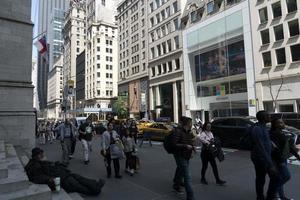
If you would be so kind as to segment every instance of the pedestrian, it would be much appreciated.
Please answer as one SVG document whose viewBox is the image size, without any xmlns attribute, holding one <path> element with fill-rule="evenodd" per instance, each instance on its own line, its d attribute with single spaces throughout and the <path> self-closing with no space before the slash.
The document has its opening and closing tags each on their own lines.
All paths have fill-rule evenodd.
<svg viewBox="0 0 300 200">
<path fill-rule="evenodd" d="M 120 137 L 121 138 L 122 138 L 127 135 L 129 135 L 127 133 L 128 129 L 125 122 L 122 122 L 118 131 L 118 133 Z"/>
<path fill-rule="evenodd" d="M 56 131 L 58 131 L 60 136 L 59 138 L 61 143 L 62 151 L 62 163 L 66 165 L 68 165 L 71 157 L 71 147 L 73 138 L 77 137 L 76 136 L 76 129 L 71 123 L 69 120 L 70 119 L 65 119 L 65 122 L 60 125 L 56 128 Z"/>
<path fill-rule="evenodd" d="M 72 138 L 71 145 L 71 153 L 69 157 L 70 157 L 71 160 L 74 156 L 75 149 L 76 147 L 77 137 L 73 137 L 75 138 Z M 75 126 L 75 130 L 77 133 L 78 129 L 78 124 L 76 120 L 75 120 L 74 124 L 71 122 L 73 125 L 74 128 Z"/>
<path fill-rule="evenodd" d="M 46 141 L 50 141 L 50 144 L 52 144 L 54 137 L 54 136 L 51 123 L 48 121 L 46 124 Z"/>
<path fill-rule="evenodd" d="M 205 122 L 203 126 L 203 129 L 199 136 L 199 138 L 202 143 L 201 158 L 202 162 L 201 179 L 201 183 L 207 185 L 208 183 L 205 177 L 205 174 L 208 167 L 208 164 L 209 162 L 213 170 L 214 175 L 216 180 L 216 184 L 221 185 L 223 185 L 227 182 L 221 179 L 220 179 L 216 161 L 215 158 L 214 152 L 212 152 L 212 148 L 211 147 L 216 144 L 214 144 L 214 137 L 212 132 L 211 131 L 211 123 L 209 122 Z"/>
<path fill-rule="evenodd" d="M 115 178 L 119 179 L 123 177 L 120 174 L 120 166 L 119 159 L 122 157 L 123 149 L 121 149 L 120 144 L 122 144 L 121 140 L 120 140 L 119 136 L 115 130 L 113 130 L 113 125 L 110 121 L 107 125 L 107 130 L 102 134 L 101 145 L 101 155 L 104 156 L 104 161 L 106 166 L 107 174 L 107 178 L 111 178 L 111 161 L 113 161 L 115 174 Z"/>
<path fill-rule="evenodd" d="M 39 143 L 42 144 L 46 144 L 46 125 L 43 123 L 42 122 L 39 126 L 38 133 L 39 131 Z"/>
<path fill-rule="evenodd" d="M 125 164 L 125 168 L 126 172 L 130 173 L 131 176 L 133 176 L 137 169 L 137 162 L 136 164 L 137 159 L 136 155 L 137 151 L 137 146 L 134 140 L 134 138 L 132 134 L 127 130 L 123 137 L 122 136 L 122 141 L 124 146 L 124 150 L 126 158 Z"/>
<path fill-rule="evenodd" d="M 81 193 L 87 195 L 98 195 L 101 191 L 101 190 L 105 183 L 105 181 L 100 179 L 98 181 L 86 178 L 72 172 L 65 167 L 65 166 L 58 162 L 52 162 L 44 160 L 44 154 L 42 149 L 38 148 L 34 148 L 32 151 L 32 157 L 25 167 L 25 170 L 30 181 L 36 184 L 47 184 L 51 190 L 55 191 L 55 181 L 54 183 L 55 178 L 59 177 L 60 179 L 61 186 L 65 191 L 69 193 L 76 192 Z"/>
<path fill-rule="evenodd" d="M 89 159 L 89 152 L 92 151 L 92 140 L 94 133 L 95 135 L 94 127 L 93 127 L 91 122 L 90 119 L 87 119 L 85 123 L 84 123 L 80 126 L 78 131 L 79 133 L 79 139 L 81 142 L 83 147 L 84 159 L 84 163 L 85 165 L 89 164 L 90 160 Z"/>
<path fill-rule="evenodd" d="M 191 179 L 191 175 L 189 167 L 189 161 L 192 155 L 194 148 L 193 146 L 194 136 L 191 131 L 192 125 L 192 119 L 187 117 L 182 117 L 181 120 L 181 126 L 178 127 L 173 129 L 173 135 L 171 141 L 173 148 L 174 146 L 174 150 L 173 154 L 176 162 L 177 167 L 174 179 L 173 189 L 178 193 L 182 193 L 181 187 L 182 183 L 182 178 L 184 181 L 184 188 L 185 186 L 187 200 L 195 200 L 194 193 L 192 187 Z"/>
<path fill-rule="evenodd" d="M 274 198 L 279 183 L 278 176 L 278 172 L 272 160 L 271 154 L 272 150 L 272 146 L 270 137 L 268 129 L 265 125 L 270 121 L 269 113 L 266 111 L 259 111 L 256 115 L 258 122 L 253 128 L 251 134 L 253 142 L 253 147 L 251 151 L 251 159 L 253 163 L 255 168 L 256 178 L 255 184 L 256 186 L 256 190 L 257 200 L 265 200 L 264 190 L 265 180 L 267 173 L 270 179 L 266 200 L 270 200 Z"/>
<path fill-rule="evenodd" d="M 274 147 L 272 153 L 272 157 L 273 161 L 277 168 L 279 172 L 280 178 L 280 183 L 277 190 L 278 194 L 278 197 L 282 200 L 291 200 L 285 196 L 284 189 L 284 184 L 291 178 L 291 174 L 288 168 L 287 164 L 287 160 L 290 156 L 290 154 L 293 154 L 300 161 L 300 157 L 297 152 L 298 150 L 296 149 L 294 144 L 290 144 L 290 142 L 283 132 L 285 125 L 282 119 L 274 119 L 271 123 L 270 137 L 274 145 L 273 144 Z"/>
<path fill-rule="evenodd" d="M 134 138 L 136 144 L 137 144 L 138 130 L 136 122 L 133 120 L 129 128 L 130 135 L 131 134 L 132 134 Z"/>
</svg>

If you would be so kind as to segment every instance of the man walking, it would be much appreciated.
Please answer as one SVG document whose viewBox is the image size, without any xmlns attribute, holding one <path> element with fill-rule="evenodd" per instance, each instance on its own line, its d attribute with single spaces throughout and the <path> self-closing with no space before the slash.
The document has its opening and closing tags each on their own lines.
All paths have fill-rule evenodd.
<svg viewBox="0 0 300 200">
<path fill-rule="evenodd" d="M 83 146 L 84 154 L 84 163 L 86 166 L 89 162 L 89 152 L 92 151 L 91 142 L 92 142 L 92 138 L 95 133 L 93 132 L 95 132 L 91 122 L 90 119 L 87 119 L 86 122 L 81 125 L 80 124 L 79 131 L 79 139 L 81 142 Z"/>
<path fill-rule="evenodd" d="M 178 128 L 174 129 L 174 134 L 172 138 L 172 145 L 174 148 L 174 156 L 176 163 L 177 167 L 174 179 L 174 183 L 173 187 L 177 192 L 181 192 L 182 178 L 184 181 L 184 188 L 185 186 L 187 200 L 195 200 L 194 195 L 194 194 L 191 183 L 191 175 L 189 167 L 189 161 L 191 157 L 193 149 L 194 149 L 193 144 L 193 140 L 194 136 L 191 131 L 192 125 L 192 119 L 187 117 L 182 117 L 181 120 L 181 124 Z"/>
<path fill-rule="evenodd" d="M 76 137 L 75 129 L 76 129 L 70 122 L 68 119 L 65 119 L 65 122 L 60 125 L 56 128 L 56 131 L 59 131 L 60 135 L 60 139 L 62 148 L 62 163 L 68 166 L 71 153 L 71 148 L 72 142 Z"/>
<path fill-rule="evenodd" d="M 258 122 L 251 131 L 253 143 L 253 147 L 251 151 L 251 159 L 254 165 L 256 174 L 256 188 L 257 200 L 265 200 L 264 192 L 265 178 L 268 173 L 270 181 L 266 200 L 270 200 L 274 198 L 278 182 L 277 173 L 276 169 L 272 162 L 271 154 L 272 148 L 272 144 L 270 139 L 269 132 L 265 124 L 269 122 L 269 113 L 265 111 L 259 111 L 256 115 Z"/>
</svg>

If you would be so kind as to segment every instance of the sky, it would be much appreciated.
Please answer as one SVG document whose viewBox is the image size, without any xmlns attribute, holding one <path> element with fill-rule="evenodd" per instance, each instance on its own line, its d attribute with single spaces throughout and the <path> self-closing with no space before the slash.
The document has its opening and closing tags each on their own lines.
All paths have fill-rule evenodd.
<svg viewBox="0 0 300 200">
<path fill-rule="evenodd" d="M 37 34 L 37 30 L 38 14 L 38 0 L 31 0 L 31 19 L 34 24 L 33 32 L 33 36 L 34 38 Z M 37 50 L 35 46 L 33 44 L 32 52 L 32 56 L 33 58 L 37 58 Z M 35 42 L 35 41 L 36 40 L 32 41 Z"/>
</svg>

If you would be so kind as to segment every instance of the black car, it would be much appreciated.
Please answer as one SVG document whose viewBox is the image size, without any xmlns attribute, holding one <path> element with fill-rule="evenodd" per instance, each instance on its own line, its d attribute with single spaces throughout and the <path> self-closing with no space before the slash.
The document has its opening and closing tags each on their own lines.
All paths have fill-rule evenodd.
<svg viewBox="0 0 300 200">
<path fill-rule="evenodd" d="M 212 133 L 221 140 L 222 146 L 225 147 L 236 148 L 240 148 L 240 139 L 249 131 L 250 127 L 254 125 L 257 121 L 255 117 L 227 117 L 225 118 L 215 118 L 212 122 Z M 299 144 L 300 142 L 300 130 L 290 126 L 286 126 L 286 128 L 282 131 L 284 131 L 286 136 L 291 137 L 295 144 Z M 266 126 L 270 127 L 270 123 Z"/>
<path fill-rule="evenodd" d="M 286 125 L 294 127 L 298 129 L 300 129 L 300 114 L 298 113 L 288 112 L 286 113 L 270 113 L 271 120 L 272 119 L 277 119 L 279 118 L 283 120 Z"/>
</svg>

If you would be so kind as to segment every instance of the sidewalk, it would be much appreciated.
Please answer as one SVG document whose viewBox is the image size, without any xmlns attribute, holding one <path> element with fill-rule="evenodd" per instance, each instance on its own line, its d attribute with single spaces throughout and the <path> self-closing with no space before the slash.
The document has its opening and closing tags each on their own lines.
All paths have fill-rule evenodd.
<svg viewBox="0 0 300 200">
<path fill-rule="evenodd" d="M 73 172 L 78 173 L 84 176 L 96 179 L 101 178 L 106 180 L 106 184 L 103 189 L 101 194 L 97 197 L 83 197 L 88 200 L 94 200 L 98 199 L 105 200 L 172 200 L 185 199 L 185 195 L 178 195 L 172 191 L 172 181 L 175 169 L 175 162 L 172 155 L 166 153 L 163 148 L 159 143 L 150 148 L 148 144 L 143 145 L 139 150 L 139 155 L 141 162 L 141 168 L 139 173 L 132 177 L 124 173 L 124 159 L 121 163 L 121 171 L 123 174 L 123 179 L 119 180 L 114 178 L 106 179 L 106 175 L 103 159 L 100 155 L 99 144 L 100 140 L 98 136 L 93 143 L 93 151 L 91 155 L 91 162 L 87 166 L 83 164 L 83 157 L 81 149 L 81 143 L 77 142 L 75 157 L 71 162 L 70 168 Z M 228 182 L 226 186 L 216 186 L 210 166 L 207 172 L 207 178 L 209 185 L 205 186 L 200 183 L 200 179 L 201 163 L 199 153 L 191 160 L 191 166 L 193 185 L 196 199 L 207 200 L 255 200 L 254 175 L 254 170 L 252 164 L 249 159 L 249 153 L 240 151 L 236 151 L 226 150 L 226 160 L 218 165 L 221 177 Z M 286 187 L 286 194 L 296 200 L 300 199 L 299 187 L 300 181 L 300 167 L 295 165 L 290 165 L 293 177 Z M 61 152 L 61 148 L 59 142 L 40 146 L 44 149 L 49 160 L 60 160 Z"/>
</svg>

